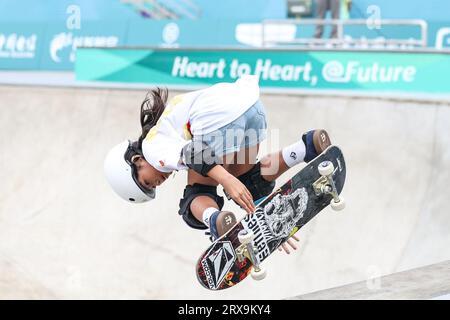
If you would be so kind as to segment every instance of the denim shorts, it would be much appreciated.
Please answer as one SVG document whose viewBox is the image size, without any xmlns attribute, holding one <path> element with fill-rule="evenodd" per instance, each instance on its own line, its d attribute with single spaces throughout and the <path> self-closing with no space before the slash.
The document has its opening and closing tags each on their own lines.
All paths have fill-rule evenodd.
<svg viewBox="0 0 450 320">
<path fill-rule="evenodd" d="M 197 141 L 201 140 L 209 145 L 214 151 L 216 156 L 221 156 L 240 151 L 240 150 L 255 146 L 264 140 L 265 140 L 267 134 L 266 132 L 267 128 L 266 115 L 262 102 L 259 100 L 243 114 L 232 122 L 212 132 L 204 135 L 194 137 L 193 140 Z"/>
</svg>

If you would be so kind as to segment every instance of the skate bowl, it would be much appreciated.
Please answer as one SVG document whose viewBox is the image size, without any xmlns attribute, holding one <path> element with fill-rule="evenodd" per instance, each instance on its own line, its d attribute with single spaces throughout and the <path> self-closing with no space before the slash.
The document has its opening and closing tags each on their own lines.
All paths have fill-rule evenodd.
<svg viewBox="0 0 450 320">
<path fill-rule="evenodd" d="M 186 172 L 178 172 L 157 190 L 157 199 L 147 204 L 131 205 L 114 195 L 103 177 L 103 159 L 110 147 L 128 138 L 136 138 L 139 133 L 139 107 L 147 90 L 68 88 L 1 85 L 0 90 L 1 111 L 0 231 L 0 299 L 282 299 L 384 277 L 393 274 L 450 260 L 450 220 L 447 190 L 450 179 L 450 103 L 446 101 L 408 98 L 356 97 L 337 95 L 264 93 L 261 98 L 266 108 L 270 137 L 260 153 L 276 150 L 299 139 L 302 133 L 311 128 L 327 128 L 335 145 L 342 147 L 347 163 L 347 180 L 343 192 L 348 207 L 339 214 L 327 208 L 299 232 L 299 250 L 289 255 L 278 252 L 266 260 L 267 278 L 259 282 L 248 280 L 226 291 L 212 293 L 196 283 L 195 266 L 198 256 L 210 243 L 202 231 L 190 229 L 177 214 L 179 201 L 186 182 Z M 277 183 L 282 185 L 300 166 L 284 174 Z M 242 212 L 231 201 L 224 208 L 237 212 Z"/>
<path fill-rule="evenodd" d="M 289 300 L 387 300 L 385 299 L 393 300 L 423 300 L 427 299 L 438 300 L 446 300 L 450 299 L 450 261 L 446 261 L 440 263 L 396 273 L 381 277 L 369 279 L 359 282 L 335 288 L 324 290 L 290 298 Z"/>
</svg>

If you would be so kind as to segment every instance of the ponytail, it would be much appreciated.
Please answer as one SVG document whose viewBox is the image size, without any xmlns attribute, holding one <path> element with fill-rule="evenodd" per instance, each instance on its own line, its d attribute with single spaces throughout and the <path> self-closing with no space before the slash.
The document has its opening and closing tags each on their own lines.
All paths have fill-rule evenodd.
<svg viewBox="0 0 450 320">
<path fill-rule="evenodd" d="M 152 127 L 155 126 L 165 109 L 166 104 L 168 97 L 168 88 L 163 88 L 158 87 L 148 92 L 144 100 L 141 105 L 140 112 L 140 122 L 142 130 L 141 136 L 139 138 L 139 144 L 141 147 L 142 142 L 145 138 Z"/>
</svg>

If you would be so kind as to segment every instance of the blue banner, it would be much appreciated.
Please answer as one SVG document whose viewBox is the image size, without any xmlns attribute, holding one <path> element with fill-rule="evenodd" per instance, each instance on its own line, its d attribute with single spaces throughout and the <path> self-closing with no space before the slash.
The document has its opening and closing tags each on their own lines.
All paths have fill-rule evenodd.
<svg viewBox="0 0 450 320">
<path fill-rule="evenodd" d="M 260 22 L 252 21 L 245 22 L 234 20 L 169 20 L 131 19 L 133 20 L 83 21 L 80 29 L 69 29 L 66 25 L 66 21 L 61 21 L 41 23 L 0 23 L 0 69 L 9 70 L 73 70 L 77 47 L 115 47 L 120 46 L 137 47 L 185 48 L 190 47 L 261 47 L 262 31 Z M 429 45 L 441 49 L 450 49 L 450 22 L 443 22 L 430 24 L 428 39 Z M 310 36 L 315 28 L 311 26 L 300 30 L 300 26 L 293 24 L 283 26 L 283 30 L 273 30 L 276 35 L 266 34 L 269 38 L 273 36 L 281 36 L 285 42 L 300 36 Z M 383 31 L 372 31 L 365 36 L 379 37 L 417 38 L 417 28 L 409 28 L 399 29 L 383 28 Z M 364 36 L 360 28 L 350 29 L 346 36 L 356 39 Z M 396 49 L 390 45 L 388 49 Z M 377 49 L 382 49 L 381 44 Z"/>
</svg>

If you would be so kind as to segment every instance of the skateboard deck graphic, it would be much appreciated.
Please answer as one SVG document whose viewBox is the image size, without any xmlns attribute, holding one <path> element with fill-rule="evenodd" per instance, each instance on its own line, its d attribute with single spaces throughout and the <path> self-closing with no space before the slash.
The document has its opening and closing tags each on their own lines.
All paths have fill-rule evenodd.
<svg viewBox="0 0 450 320">
<path fill-rule="evenodd" d="M 213 243 L 201 256 L 196 265 L 197 278 L 204 287 L 211 290 L 220 290 L 232 287 L 247 277 L 255 266 L 253 262 L 261 263 L 285 241 L 307 223 L 340 194 L 343 188 L 346 174 L 345 160 L 341 151 L 338 146 L 330 146 L 321 154 L 310 162 L 281 187 L 276 190 L 257 205 L 255 213 L 246 216 L 224 235 Z M 241 255 L 242 243 L 238 236 L 242 229 L 255 235 L 250 245 L 256 250 L 252 257 Z M 331 162 L 334 168 L 327 181 L 319 172 L 318 167 L 327 161 Z M 334 189 L 337 194 L 331 194 L 327 192 L 320 192 L 320 187 L 326 188 L 334 184 Z"/>
</svg>

